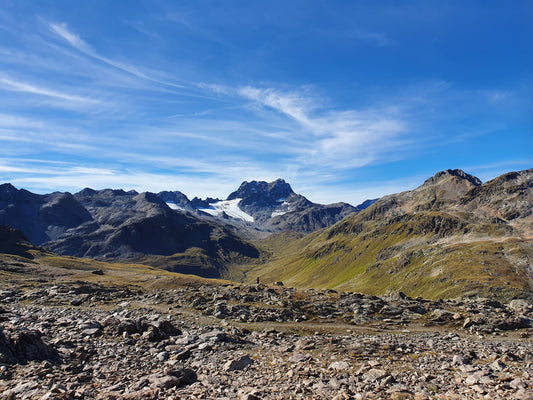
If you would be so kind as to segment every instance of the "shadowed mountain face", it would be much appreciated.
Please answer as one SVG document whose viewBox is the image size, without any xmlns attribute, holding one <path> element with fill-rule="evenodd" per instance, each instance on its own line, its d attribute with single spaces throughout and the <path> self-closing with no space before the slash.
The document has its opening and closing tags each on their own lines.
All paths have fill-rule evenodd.
<svg viewBox="0 0 533 400">
<path fill-rule="evenodd" d="M 201 275 L 215 277 L 221 274 L 212 270 L 206 273 L 206 267 L 221 270 L 230 264 L 247 262 L 259 256 L 259 251 L 251 244 L 242 239 L 241 235 L 256 236 L 289 229 L 302 232 L 310 232 L 332 224 L 357 209 L 345 203 L 327 206 L 318 205 L 293 192 L 289 184 L 282 180 L 271 182 L 246 182 L 224 202 L 216 199 L 201 200 L 196 198 L 191 201 L 181 192 L 139 193 L 131 191 L 105 189 L 97 191 L 87 188 L 74 195 L 67 193 L 57 193 L 39 195 L 5 184 L 0 186 L 0 223 L 20 229 L 31 241 L 59 254 L 100 259 L 132 259 L 142 262 L 147 260 L 154 265 L 173 270 L 190 272 L 202 266 Z"/>
<path fill-rule="evenodd" d="M 100 190 L 85 189 L 73 196 L 68 193 L 55 193 L 48 195 L 36 195 L 24 190 L 18 190 L 9 184 L 0 186 L 0 223 L 18 228 L 35 243 L 59 254 L 100 259 L 134 259 L 142 262 L 152 257 L 158 258 L 152 264 L 180 272 L 195 272 L 203 276 L 218 277 L 227 263 L 259 257 L 259 251 L 252 245 L 244 241 L 221 225 L 201 219 L 193 214 L 171 210 L 158 195 L 150 193 L 127 192 L 120 190 Z"/>
<path fill-rule="evenodd" d="M 25 234 L 32 243 L 39 244 L 56 239 L 68 229 L 75 227 L 92 219 L 90 213 L 69 193 L 54 193 L 46 195 L 37 195 L 23 189 L 19 190 L 9 184 L 2 184 L 0 188 L 0 223 L 19 229 Z"/>
<path fill-rule="evenodd" d="M 211 199 L 190 201 L 181 192 L 139 193 L 133 191 L 85 189 L 74 195 L 63 193 L 37 195 L 8 184 L 0 185 L 0 223 L 18 228 L 32 242 L 60 254 L 111 260 L 125 259 L 175 271 L 195 274 L 206 277 L 232 277 L 254 281 L 258 277 L 264 282 L 284 281 L 289 286 L 327 288 L 381 294 L 391 290 L 402 291 L 411 296 L 439 298 L 473 295 L 503 298 L 533 296 L 533 169 L 505 174 L 486 183 L 459 170 L 441 171 L 415 189 L 369 201 L 360 208 L 343 203 L 318 205 L 297 194 L 282 180 L 271 182 L 245 182 L 224 201 Z M 23 236 L 7 227 L 0 236 L 6 252 L 29 255 Z M 264 233 L 280 233 L 253 244 L 241 238 L 240 233 L 248 234 L 254 230 Z"/>
<path fill-rule="evenodd" d="M 506 174 L 483 184 L 478 179 L 459 170 L 450 170 L 439 172 L 414 190 L 383 197 L 366 209 L 350 216 L 330 227 L 307 236 L 280 249 L 274 259 L 249 273 L 247 278 L 252 280 L 259 275 L 264 282 L 281 280 L 290 286 L 332 288 L 378 294 L 391 290 L 400 290 L 410 295 L 434 298 L 464 295 L 482 295 L 493 297 L 531 296 L 533 292 L 533 271 L 531 263 L 533 256 L 533 169 Z"/>
<path fill-rule="evenodd" d="M 172 208 L 177 209 L 192 211 L 196 208 L 189 200 L 186 195 L 178 191 L 165 191 L 158 193 L 158 196 Z"/>
<path fill-rule="evenodd" d="M 28 251 L 35 248 L 22 233 L 20 230 L 4 225 L 0 225 L 0 253 L 4 254 L 8 254 L 15 255 L 31 259 L 33 258 L 32 254 Z"/>
</svg>

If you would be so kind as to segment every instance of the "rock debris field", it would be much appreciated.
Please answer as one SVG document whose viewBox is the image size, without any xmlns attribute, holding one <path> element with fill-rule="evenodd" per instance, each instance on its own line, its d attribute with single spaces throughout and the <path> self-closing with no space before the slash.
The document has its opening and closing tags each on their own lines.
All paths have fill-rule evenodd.
<svg viewBox="0 0 533 400">
<path fill-rule="evenodd" d="M 485 299 L 434 301 L 409 298 L 400 293 L 380 297 L 330 291 L 298 290 L 282 287 L 196 284 L 176 289 L 146 290 L 79 282 L 72 284 L 44 284 L 37 288 L 5 287 L 0 292 L 0 399 L 382 399 L 533 399 L 533 352 L 532 331 L 533 306 L 528 300 L 515 300 L 505 304 Z"/>
</svg>

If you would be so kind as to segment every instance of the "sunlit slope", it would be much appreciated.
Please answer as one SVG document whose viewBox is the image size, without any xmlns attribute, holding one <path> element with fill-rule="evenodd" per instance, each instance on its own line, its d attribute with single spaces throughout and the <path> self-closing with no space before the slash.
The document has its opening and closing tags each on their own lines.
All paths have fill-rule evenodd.
<svg viewBox="0 0 533 400">
<path fill-rule="evenodd" d="M 531 169 L 499 181 L 506 184 L 506 190 L 493 190 L 498 181 L 482 185 L 470 176 L 453 171 L 438 174 L 415 190 L 385 197 L 367 209 L 349 217 L 331 227 L 298 240 L 288 241 L 278 247 L 278 252 L 264 265 L 256 267 L 248 273 L 249 282 L 259 277 L 264 282 L 281 281 L 290 286 L 340 289 L 380 294 L 390 291 L 402 291 L 409 295 L 431 298 L 447 298 L 467 295 L 476 295 L 502 298 L 531 295 L 533 287 L 532 272 L 529 260 L 533 259 L 533 246 L 528 233 L 532 228 L 523 222 L 531 217 L 524 204 L 531 201 Z M 471 199 L 483 200 L 483 207 L 472 207 Z M 499 210 L 514 218 L 504 219 Z M 509 213 L 509 209 L 520 209 L 520 213 Z M 491 195 L 494 201 L 487 201 Z"/>
</svg>

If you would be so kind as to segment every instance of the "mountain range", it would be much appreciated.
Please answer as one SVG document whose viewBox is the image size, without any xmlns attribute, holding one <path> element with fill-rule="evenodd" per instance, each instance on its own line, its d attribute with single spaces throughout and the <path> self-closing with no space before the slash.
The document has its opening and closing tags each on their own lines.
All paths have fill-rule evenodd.
<svg viewBox="0 0 533 400">
<path fill-rule="evenodd" d="M 292 286 L 326 288 L 381 294 L 391 290 L 432 298 L 455 297 L 463 295 L 485 295 L 489 297 L 530 296 L 533 291 L 533 271 L 530 262 L 533 255 L 533 169 L 506 174 L 485 183 L 461 170 L 440 171 L 416 189 L 368 201 L 357 207 L 344 203 L 317 205 L 294 191 L 282 178 L 269 183 L 259 181 L 245 182 L 225 199 L 188 199 L 182 192 L 138 193 L 134 191 L 85 189 L 77 193 L 55 193 L 40 195 L 6 184 L 0 185 L 0 224 L 19 229 L 19 234 L 7 227 L 0 233 L 0 252 L 9 252 L 9 241 L 22 235 L 32 243 L 57 254 L 102 260 L 128 260 L 174 271 L 209 277 L 224 277 L 252 282 L 259 278 L 264 283 L 280 281 Z M 11 247 L 26 255 L 25 248 Z"/>
<path fill-rule="evenodd" d="M 32 243 L 62 255 L 108 260 L 130 260 L 147 263 L 176 272 L 192 273 L 207 277 L 219 277 L 226 274 L 229 266 L 236 264 L 247 264 L 261 257 L 261 251 L 250 240 L 287 229 L 305 233 L 330 225 L 358 209 L 346 203 L 325 206 L 313 203 L 302 196 L 294 193 L 289 184 L 280 179 L 273 182 L 245 182 L 224 201 L 209 198 L 204 200 L 195 198 L 191 201 L 182 193 L 178 191 L 155 193 L 106 189 L 102 190 L 85 189 L 73 195 L 69 193 L 56 193 L 40 195 L 6 184 L 0 185 L 0 224 L 18 228 Z"/>
</svg>

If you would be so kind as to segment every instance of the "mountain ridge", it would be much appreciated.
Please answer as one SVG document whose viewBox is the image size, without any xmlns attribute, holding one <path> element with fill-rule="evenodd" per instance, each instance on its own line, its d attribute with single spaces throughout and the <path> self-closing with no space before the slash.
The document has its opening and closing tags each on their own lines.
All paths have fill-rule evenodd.
<svg viewBox="0 0 533 400">
<path fill-rule="evenodd" d="M 366 209 L 349 216 L 328 228 L 313 233 L 280 248 L 276 255 L 265 264 L 251 268 L 247 275 L 249 283 L 258 277 L 267 282 L 282 281 L 290 286 L 339 289 L 374 294 L 382 294 L 389 290 L 401 291 L 411 296 L 437 298 L 476 294 L 491 297 L 531 296 L 533 292 L 533 271 L 529 260 L 533 259 L 531 212 L 533 205 L 533 169 L 503 175 L 483 184 L 462 171 L 452 170 L 440 172 L 413 190 L 385 196 Z"/>
<path fill-rule="evenodd" d="M 180 191 L 153 193 L 109 189 L 95 190 L 87 187 L 74 194 L 57 192 L 41 195 L 17 188 L 10 184 L 0 185 L 0 222 L 21 230 L 35 244 L 62 255 L 93 258 L 103 260 L 133 260 L 137 262 L 148 262 L 159 267 L 173 271 L 198 274 L 207 277 L 219 277 L 228 273 L 228 268 L 234 264 L 248 263 L 261 256 L 262 251 L 254 246 L 247 238 L 268 234 L 272 231 L 282 231 L 285 226 L 272 226 L 239 219 L 246 212 L 232 214 L 230 208 L 218 215 L 214 215 L 198 205 L 214 206 L 218 203 L 217 199 L 189 199 Z M 242 195 L 243 199 L 230 200 L 236 206 L 241 201 L 256 210 L 255 216 L 262 213 L 269 219 L 279 196 L 288 195 L 297 200 L 301 206 L 298 210 L 286 210 L 291 216 L 291 227 L 296 230 L 314 230 L 337 221 L 341 210 L 334 209 L 330 211 L 326 206 L 315 205 L 300 195 L 295 194 L 285 181 L 278 180 L 271 183 L 259 182 L 254 184 L 265 188 L 254 196 L 238 193 L 249 189 L 247 181 L 227 198 Z M 298 223 L 305 206 L 323 208 L 327 216 L 323 221 L 309 224 L 309 217 L 304 217 L 306 226 Z M 317 220 L 321 215 L 314 215 Z"/>
</svg>

